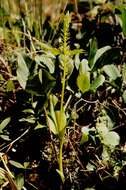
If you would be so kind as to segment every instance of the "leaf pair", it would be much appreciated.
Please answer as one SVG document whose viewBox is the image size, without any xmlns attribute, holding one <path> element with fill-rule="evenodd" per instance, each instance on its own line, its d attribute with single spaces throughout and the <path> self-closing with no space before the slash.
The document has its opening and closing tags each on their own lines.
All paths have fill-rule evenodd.
<svg viewBox="0 0 126 190">
<path fill-rule="evenodd" d="M 48 124 L 50 129 L 54 134 L 59 136 L 59 138 L 62 138 L 64 134 L 64 130 L 66 126 L 66 116 L 63 108 L 63 110 L 55 110 L 55 106 L 57 101 L 55 96 L 54 95 L 50 95 L 50 113 L 47 117 Z"/>
</svg>

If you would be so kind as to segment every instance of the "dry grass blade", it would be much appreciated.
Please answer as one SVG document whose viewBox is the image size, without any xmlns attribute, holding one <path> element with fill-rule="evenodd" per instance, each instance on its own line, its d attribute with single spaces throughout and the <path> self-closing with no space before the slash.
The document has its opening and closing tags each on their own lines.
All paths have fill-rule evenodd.
<svg viewBox="0 0 126 190">
<path fill-rule="evenodd" d="M 12 190 L 18 190 L 18 187 L 17 189 L 16 185 L 14 181 L 8 173 L 7 171 L 2 168 L 0 168 L 0 174 L 4 179 L 5 177 L 5 181 L 6 179 L 9 183 Z"/>
</svg>

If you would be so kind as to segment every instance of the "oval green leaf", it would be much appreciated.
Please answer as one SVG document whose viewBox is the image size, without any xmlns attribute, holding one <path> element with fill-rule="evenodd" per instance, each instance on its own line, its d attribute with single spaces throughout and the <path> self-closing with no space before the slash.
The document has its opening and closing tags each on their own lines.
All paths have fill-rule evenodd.
<svg viewBox="0 0 126 190">
<path fill-rule="evenodd" d="M 98 87 L 102 86 L 105 81 L 105 77 L 103 75 L 99 75 L 93 82 L 91 85 L 90 90 L 95 91 L 96 91 Z"/>
<path fill-rule="evenodd" d="M 56 136 L 58 133 L 58 131 L 56 126 L 53 120 L 48 116 L 47 117 L 48 125 L 51 132 L 53 132 Z"/>
<path fill-rule="evenodd" d="M 103 47 L 97 50 L 96 54 L 95 54 L 94 58 L 91 69 L 92 69 L 97 61 L 107 50 L 111 49 L 111 47 L 110 46 L 106 46 L 104 47 Z"/>
<path fill-rule="evenodd" d="M 2 131 L 9 123 L 11 119 L 12 118 L 8 117 L 7 118 L 3 120 L 0 124 L 0 132 L 2 132 Z"/>
<path fill-rule="evenodd" d="M 79 89 L 82 93 L 84 93 L 89 90 L 90 86 L 90 79 L 89 72 L 82 74 L 80 74 L 78 75 L 77 80 L 77 85 Z"/>
<path fill-rule="evenodd" d="M 18 162 L 11 160 L 9 160 L 9 163 L 17 168 L 25 169 L 24 168 L 24 166 Z"/>
<path fill-rule="evenodd" d="M 119 76 L 120 78 L 120 73 L 118 69 L 115 65 L 111 64 L 113 65 L 106 65 L 103 67 L 103 71 L 108 75 L 110 80 L 116 80 Z"/>
<path fill-rule="evenodd" d="M 24 185 L 24 175 L 22 174 L 18 174 L 20 175 L 17 175 L 15 180 L 17 188 L 19 189 L 17 190 L 22 190 L 22 189 Z"/>
<path fill-rule="evenodd" d="M 20 54 L 22 53 L 18 54 L 18 65 L 16 73 L 17 71 L 17 78 L 22 88 L 25 89 L 29 74 L 29 71 L 25 61 L 22 55 Z"/>
<path fill-rule="evenodd" d="M 105 136 L 104 134 L 103 142 L 105 145 L 115 147 L 115 146 L 119 145 L 120 139 L 119 135 L 115 132 L 114 131 L 110 131 L 112 132 L 108 132 Z"/>
</svg>

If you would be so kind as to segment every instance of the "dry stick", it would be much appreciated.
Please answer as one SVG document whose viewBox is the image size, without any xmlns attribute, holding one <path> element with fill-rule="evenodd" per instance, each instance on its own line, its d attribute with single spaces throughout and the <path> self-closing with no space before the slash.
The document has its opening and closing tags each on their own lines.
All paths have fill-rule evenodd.
<svg viewBox="0 0 126 190">
<path fill-rule="evenodd" d="M 82 98 L 81 98 L 74 104 L 74 108 L 73 108 L 76 114 L 81 108 L 83 108 L 85 105 L 90 104 L 94 104 L 99 102 L 99 100 L 92 101 L 86 100 Z M 77 111 L 77 105 L 81 102 L 82 102 L 86 103 L 79 108 L 78 109 Z M 74 139 L 75 137 L 75 129 L 76 123 L 75 125 L 76 119 L 74 119 L 74 127 L 73 125 L 74 129 Z"/>
<path fill-rule="evenodd" d="M 115 106 L 117 109 L 118 107 L 118 111 L 119 109 L 126 117 L 126 112 L 121 108 L 120 107 L 113 99 L 112 102 Z"/>
<path fill-rule="evenodd" d="M 4 153 L 0 153 L 0 155 L 1 161 L 2 161 L 5 168 L 11 178 L 14 178 L 13 174 L 11 172 L 7 166 L 7 165 L 3 157 L 4 155 Z"/>
<path fill-rule="evenodd" d="M 21 34 L 29 38 L 30 41 L 30 38 L 34 41 L 40 45 L 44 46 L 43 47 L 43 49 L 46 49 L 51 50 L 53 49 L 58 50 L 56 48 L 52 48 L 52 47 L 47 45 L 47 44 L 42 43 L 44 42 L 39 42 L 41 41 L 35 38 L 36 37 L 28 36 L 30 35 L 25 32 L 18 31 L 15 33 Z M 27 48 L 27 50 L 28 50 L 28 49 Z"/>
<path fill-rule="evenodd" d="M 11 177 L 7 171 L 2 168 L 0 168 L 0 172 L 2 175 L 4 177 L 9 180 L 7 181 L 10 182 L 11 188 L 11 190 L 18 190 L 18 188 L 17 188 L 15 183 L 12 177 Z"/>
<path fill-rule="evenodd" d="M 70 95 L 65 105 L 64 104 L 64 109 L 65 111 L 68 106 L 71 100 L 72 96 L 73 95 Z"/>
<path fill-rule="evenodd" d="M 7 75 L 11 76 L 9 77 L 13 77 L 13 76 L 10 69 L 8 65 L 2 57 L 0 55 L 0 60 L 3 64 L 4 66 L 7 70 Z"/>
<path fill-rule="evenodd" d="M 2 168 L 0 168 L 0 172 L 2 173 L 5 178 L 7 178 L 10 183 L 10 184 L 12 188 L 12 190 L 17 190 L 17 188 L 15 182 L 13 180 L 14 176 L 13 175 L 9 169 L 3 157 L 4 155 L 4 153 L 0 153 L 0 157 L 5 169 L 5 170 Z"/>
<path fill-rule="evenodd" d="M 74 105 L 74 109 L 76 110 L 77 104 L 79 104 L 81 102 L 89 103 L 90 104 L 94 104 L 100 101 L 98 100 L 92 101 L 86 100 L 82 98 L 78 100 Z"/>
<path fill-rule="evenodd" d="M 75 153 L 75 155 L 77 159 L 77 161 L 83 170 L 83 171 L 87 171 L 89 170 L 85 170 L 85 169 L 78 156 L 72 143 L 69 138 L 68 140 L 72 148 Z"/>
<path fill-rule="evenodd" d="M 8 147 L 7 151 L 5 152 L 7 153 L 13 145 L 13 144 L 23 137 L 27 132 L 28 134 L 29 129 L 27 129 L 27 130 L 13 141 L 7 145 L 0 149 L 0 152 L 6 148 Z"/>
<path fill-rule="evenodd" d="M 74 0 L 75 7 L 75 11 L 77 15 L 78 13 L 78 7 L 77 0 Z"/>
<path fill-rule="evenodd" d="M 38 188 L 27 180 L 25 181 L 33 188 L 37 190 L 38 190 Z M 25 189 L 21 189 L 23 190 L 27 190 L 26 187 Z"/>
</svg>

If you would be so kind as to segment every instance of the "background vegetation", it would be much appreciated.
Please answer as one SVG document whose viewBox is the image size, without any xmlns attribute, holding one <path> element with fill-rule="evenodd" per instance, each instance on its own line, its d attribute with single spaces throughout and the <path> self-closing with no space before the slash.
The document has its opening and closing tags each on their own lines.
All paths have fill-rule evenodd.
<svg viewBox="0 0 126 190">
<path fill-rule="evenodd" d="M 88 1 L 82 0 L 48 0 L 44 1 L 36 0 L 0 0 L 0 190 L 33 190 L 31 189 L 51 190 L 57 189 L 61 190 L 122 190 L 126 188 L 126 139 L 125 135 L 126 131 L 126 52 L 126 2 L 121 0 L 119 1 L 92 0 Z"/>
</svg>

